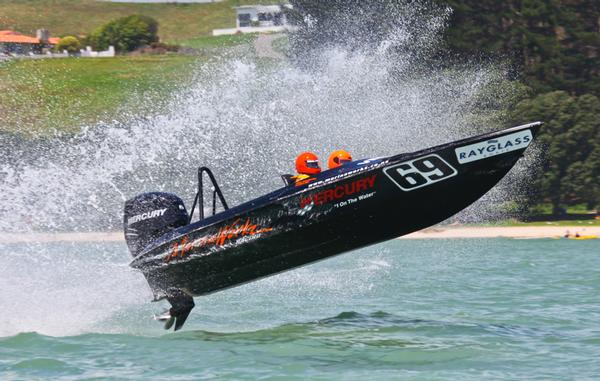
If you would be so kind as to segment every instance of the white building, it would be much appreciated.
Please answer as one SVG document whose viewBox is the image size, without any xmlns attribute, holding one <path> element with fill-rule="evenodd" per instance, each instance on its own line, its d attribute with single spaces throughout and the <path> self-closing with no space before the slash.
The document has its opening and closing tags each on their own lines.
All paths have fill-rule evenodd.
<svg viewBox="0 0 600 381">
<path fill-rule="evenodd" d="M 283 7 L 279 5 L 249 5 L 245 6 L 241 6 L 235 7 L 236 13 L 236 28 L 253 27 L 261 27 L 282 26 L 287 24 L 286 16 L 283 11 Z M 286 7 L 291 7 L 290 5 L 286 5 Z"/>
<path fill-rule="evenodd" d="M 220 29 L 213 30 L 213 36 L 242 33 L 280 32 L 292 29 L 288 22 L 285 12 L 285 8 L 291 9 L 293 7 L 289 4 L 283 5 L 247 5 L 235 7 L 236 13 L 236 28 Z"/>
</svg>

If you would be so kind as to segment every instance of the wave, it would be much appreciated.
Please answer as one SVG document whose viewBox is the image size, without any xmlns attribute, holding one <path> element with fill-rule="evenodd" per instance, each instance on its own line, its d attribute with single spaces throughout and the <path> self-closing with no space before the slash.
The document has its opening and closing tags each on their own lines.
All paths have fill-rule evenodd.
<svg viewBox="0 0 600 381">
<path fill-rule="evenodd" d="M 20 333 L 11 337 L 0 338 L 0 347 L 9 347 L 15 349 L 33 348 L 39 345 L 62 345 L 70 350 L 77 350 L 77 342 L 92 341 L 102 337 L 118 341 L 136 337 L 153 341 L 170 341 L 191 340 L 206 341 L 259 343 L 264 342 L 290 341 L 312 339 L 317 340 L 322 339 L 351 338 L 358 339 L 362 336 L 366 341 L 377 344 L 381 338 L 392 337 L 396 334 L 421 332 L 428 335 L 451 336 L 503 336 L 515 338 L 564 337 L 566 336 L 553 330 L 519 325 L 459 321 L 445 321 L 414 318 L 381 311 L 362 313 L 354 311 L 346 311 L 334 316 L 301 323 L 288 323 L 256 330 L 226 331 L 185 330 L 149 336 L 140 334 L 89 333 L 75 336 L 59 337 L 48 336 L 34 332 Z M 399 340 L 396 345 L 410 344 Z M 73 346 L 64 345 L 71 342 Z"/>
</svg>

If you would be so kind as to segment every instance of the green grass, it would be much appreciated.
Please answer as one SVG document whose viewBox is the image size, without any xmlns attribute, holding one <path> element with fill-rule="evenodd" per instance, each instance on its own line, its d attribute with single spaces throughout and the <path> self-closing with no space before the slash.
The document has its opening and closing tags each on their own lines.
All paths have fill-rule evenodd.
<svg viewBox="0 0 600 381">
<path fill-rule="evenodd" d="M 536 205 L 531 208 L 531 212 L 534 214 L 547 215 L 552 215 L 552 205 L 549 203 L 541 203 Z M 593 213 L 594 211 L 587 208 L 586 204 L 578 204 L 576 205 L 566 206 L 565 209 L 566 213 L 572 214 Z"/>
<path fill-rule="evenodd" d="M 155 18 L 159 23 L 159 35 L 163 41 L 185 40 L 198 36 L 209 35 L 214 28 L 235 28 L 235 12 L 233 6 L 245 4 L 271 4 L 280 2 L 276 0 L 228 0 L 216 3 L 200 4 L 171 3 L 167 4 L 114 3 L 102 1 L 87 0 L 0 0 L 0 29 L 11 29 L 32 35 L 38 28 L 48 28 L 53 36 L 75 35 L 79 36 L 88 34 L 96 28 L 113 19 L 132 14 L 141 14 Z"/>
<path fill-rule="evenodd" d="M 0 112 L 3 116 L 0 126 L 0 130 L 17 133 L 28 136 L 49 134 L 55 131 L 66 132 L 77 132 L 82 125 L 118 118 L 120 110 L 125 106 L 130 113 L 159 111 L 161 102 L 168 99 L 168 94 L 190 78 L 193 66 L 200 58 L 177 55 L 151 56 L 121 56 L 113 58 L 91 59 L 79 58 L 10 61 L 0 64 Z"/>
<path fill-rule="evenodd" d="M 160 105 L 165 103 L 170 93 L 192 76 L 191 66 L 201 58 L 175 55 L 160 56 L 122 56 L 109 59 L 59 59 L 15 61 L 0 63 L 0 130 L 31 136 L 51 134 L 55 132 L 76 132 L 84 125 L 91 125 L 101 120 L 110 120 L 119 116 L 122 109 L 132 113 L 160 112 Z M 205 55 L 217 49 L 239 45 L 250 45 L 257 35 L 210 36 L 212 29 L 235 27 L 235 6 L 245 4 L 274 4 L 279 0 L 227 0 L 218 3 L 202 4 L 159 4 L 115 3 L 92 0 L 0 0 L 0 29 L 12 29 L 32 36 L 38 28 L 48 28 L 53 36 L 75 35 L 82 36 L 113 19 L 131 14 L 147 15 L 158 20 L 160 40 L 191 47 L 203 51 Z"/>
<path fill-rule="evenodd" d="M 203 36 L 186 39 L 176 40 L 178 39 L 167 41 L 170 43 L 182 45 L 200 50 L 208 50 L 218 48 L 218 49 L 240 45 L 248 45 L 254 42 L 258 35 L 253 33 L 251 34 L 225 35 L 223 36 Z"/>
</svg>

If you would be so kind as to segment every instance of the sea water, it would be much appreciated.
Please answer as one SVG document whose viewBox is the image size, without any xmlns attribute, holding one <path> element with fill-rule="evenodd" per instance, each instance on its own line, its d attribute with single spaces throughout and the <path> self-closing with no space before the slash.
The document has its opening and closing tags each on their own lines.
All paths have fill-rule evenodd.
<svg viewBox="0 0 600 381">
<path fill-rule="evenodd" d="M 141 274 L 127 267 L 129 255 L 124 244 L 51 243 L 38 246 L 3 245 L 0 249 L 4 264 L 0 268 L 0 302 L 3 317 L 0 329 L 0 380 L 149 380 L 195 380 L 206 379 L 231 380 L 396 380 L 596 380 L 600 374 L 600 278 L 599 267 L 600 241 L 487 239 L 455 239 L 451 240 L 394 240 L 206 297 L 196 298 L 197 305 L 183 329 L 176 333 L 165 331 L 151 316 L 167 307 L 165 303 L 148 303 L 152 296 Z"/>
</svg>

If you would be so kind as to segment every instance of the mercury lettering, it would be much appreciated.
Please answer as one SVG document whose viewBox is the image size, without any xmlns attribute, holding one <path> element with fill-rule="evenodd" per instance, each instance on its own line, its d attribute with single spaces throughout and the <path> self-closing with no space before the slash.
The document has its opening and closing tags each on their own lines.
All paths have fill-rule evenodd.
<svg viewBox="0 0 600 381">
<path fill-rule="evenodd" d="M 144 213 L 128 218 L 128 222 L 127 220 L 128 225 L 134 224 L 134 223 L 152 218 L 163 216 L 167 209 L 167 208 L 163 209 L 160 209 L 149 212 Z"/>
<path fill-rule="evenodd" d="M 369 176 L 344 185 L 340 185 L 314 194 L 300 199 L 300 209 L 312 203 L 316 205 L 322 205 L 342 198 L 360 192 L 373 188 L 376 180 L 376 174 Z"/>
</svg>

